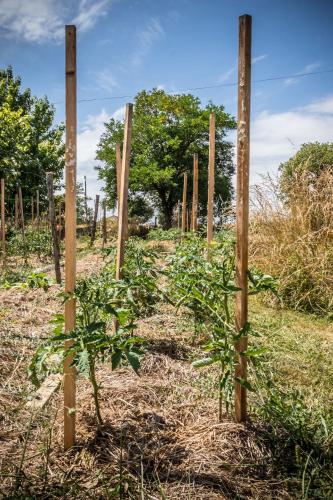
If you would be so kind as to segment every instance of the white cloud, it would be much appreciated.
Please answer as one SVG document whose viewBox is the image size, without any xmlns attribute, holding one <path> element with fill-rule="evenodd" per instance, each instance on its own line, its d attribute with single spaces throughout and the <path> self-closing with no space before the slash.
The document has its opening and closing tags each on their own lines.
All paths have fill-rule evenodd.
<svg viewBox="0 0 333 500">
<path fill-rule="evenodd" d="M 333 117 L 333 96 L 330 96 L 325 99 L 311 103 L 305 107 L 279 113 L 261 112 L 253 121 L 251 125 L 251 183 L 259 182 L 259 175 L 267 173 L 276 173 L 281 162 L 285 161 L 291 157 L 300 147 L 303 143 L 316 141 L 323 142 L 332 141 Z"/>
<path fill-rule="evenodd" d="M 79 32 L 85 31 L 93 27 L 101 16 L 105 15 L 111 0 L 74 0 L 72 3 L 65 0 L 0 0 L 0 12 L 1 36 L 9 38 L 15 38 L 24 40 L 30 42 L 58 42 L 62 40 L 64 36 L 64 24 L 76 24 Z"/>
<path fill-rule="evenodd" d="M 109 92 L 112 92 L 118 85 L 116 80 L 112 74 L 109 70 L 104 70 L 99 72 L 95 74 L 95 76 L 97 84 L 99 87 Z"/>
<path fill-rule="evenodd" d="M 79 5 L 78 13 L 73 19 L 72 23 L 76 25 L 79 31 L 85 31 L 93 27 L 101 16 L 105 16 L 107 12 L 107 7 L 110 2 L 107 0 L 98 0 L 100 1 L 92 0 L 80 0 Z"/>
<path fill-rule="evenodd" d="M 158 18 L 151 17 L 145 27 L 138 35 L 138 46 L 132 59 L 132 64 L 135 66 L 139 66 L 142 64 L 145 57 L 148 53 L 152 46 L 164 35 L 164 31 L 162 26 Z"/>
<path fill-rule="evenodd" d="M 218 83 L 222 83 L 227 81 L 234 73 L 235 75 L 236 67 L 235 65 L 228 70 L 220 75 L 218 79 Z"/>
<path fill-rule="evenodd" d="M 267 58 L 268 56 L 268 54 L 261 54 L 263 55 L 256 56 L 252 58 L 252 64 L 255 64 Z"/>
<path fill-rule="evenodd" d="M 295 77 L 291 77 L 284 80 L 283 83 L 286 87 L 296 84 L 299 82 L 299 78 L 297 78 L 297 75 L 301 75 L 313 72 L 321 66 L 321 64 L 318 60 L 317 62 L 311 63 L 302 68 L 302 69 L 295 74 Z"/>
</svg>

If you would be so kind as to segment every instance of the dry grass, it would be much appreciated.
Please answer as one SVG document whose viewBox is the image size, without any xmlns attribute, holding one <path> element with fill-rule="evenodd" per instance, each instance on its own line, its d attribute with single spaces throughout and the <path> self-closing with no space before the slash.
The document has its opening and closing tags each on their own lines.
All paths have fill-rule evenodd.
<svg viewBox="0 0 333 500">
<path fill-rule="evenodd" d="M 250 250 L 250 258 L 251 264 L 279 278 L 279 289 L 284 305 L 301 310 L 315 312 L 321 314 L 331 314 L 333 309 L 333 175 L 329 172 L 323 172 L 321 176 L 310 183 L 308 177 L 304 175 L 294 176 L 294 189 L 290 192 L 287 202 L 281 195 L 278 182 L 267 176 L 264 184 L 255 188 L 254 199 L 253 216 L 251 221 Z"/>
</svg>

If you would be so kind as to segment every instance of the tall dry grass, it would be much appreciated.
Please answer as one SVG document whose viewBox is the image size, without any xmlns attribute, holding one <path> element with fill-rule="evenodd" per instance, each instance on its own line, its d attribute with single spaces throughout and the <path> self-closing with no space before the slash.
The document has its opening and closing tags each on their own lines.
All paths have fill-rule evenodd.
<svg viewBox="0 0 333 500">
<path fill-rule="evenodd" d="M 279 282 L 278 288 L 281 299 L 285 306 L 300 310 L 313 312 L 324 315 L 333 315 L 333 171 L 325 171 L 317 178 L 310 178 L 308 173 L 295 175 L 292 184 L 292 188 L 286 196 L 281 193 L 278 179 L 267 176 L 262 185 L 255 187 L 252 198 L 252 214 L 250 228 L 250 260 L 251 264 L 277 277 Z"/>
</svg>

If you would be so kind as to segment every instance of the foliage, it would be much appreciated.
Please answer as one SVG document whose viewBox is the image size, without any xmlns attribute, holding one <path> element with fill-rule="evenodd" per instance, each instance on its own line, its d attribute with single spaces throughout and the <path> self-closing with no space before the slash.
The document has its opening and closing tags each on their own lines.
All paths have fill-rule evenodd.
<svg viewBox="0 0 333 500">
<path fill-rule="evenodd" d="M 226 133 L 236 126 L 234 119 L 224 111 L 224 107 L 209 103 L 205 108 L 201 107 L 200 100 L 191 95 L 169 95 L 162 90 L 154 89 L 150 92 L 144 91 L 138 93 L 135 99 L 133 122 L 131 165 L 129 183 L 130 193 L 144 193 L 160 211 L 161 221 L 166 229 L 171 227 L 173 211 L 181 196 L 182 191 L 183 173 L 189 171 L 189 197 L 191 196 L 193 157 L 193 153 L 199 153 L 199 186 L 200 214 L 205 216 L 207 203 L 207 178 L 209 118 L 210 113 L 214 111 L 216 118 L 216 151 L 215 174 L 216 210 L 220 214 L 221 203 L 232 198 L 232 185 L 231 180 L 234 170 L 232 159 L 232 144 L 226 141 Z M 105 164 L 99 168 L 99 177 L 105 181 L 110 205 L 114 207 L 116 199 L 116 166 L 115 145 L 123 140 L 123 124 L 113 118 L 106 125 L 106 130 L 101 138 L 97 152 L 97 158 Z"/>
<path fill-rule="evenodd" d="M 207 249 L 203 240 L 197 236 L 189 235 L 183 244 L 177 247 L 175 255 L 171 257 L 166 272 L 169 279 L 169 288 L 168 293 L 177 301 L 176 307 L 185 306 L 193 312 L 196 327 L 202 327 L 210 334 L 210 339 L 205 348 L 208 356 L 193 363 L 195 367 L 201 367 L 218 364 L 219 368 L 219 416 L 222 417 L 222 398 L 224 397 L 227 412 L 232 403 L 234 386 L 234 375 L 237 357 L 235 347 L 235 343 L 245 336 L 258 336 L 258 333 L 251 328 L 250 324 L 246 324 L 244 328 L 238 331 L 235 326 L 235 322 L 232 308 L 231 299 L 239 289 L 235 284 L 235 242 L 231 239 L 227 239 L 223 242 L 217 243 L 209 250 L 209 259 L 207 259 Z M 252 275 L 252 285 L 249 293 L 256 293 L 271 287 L 272 279 L 257 273 Z M 256 362 L 266 350 L 255 346 L 243 353 L 252 361 Z M 250 384 L 242 379 L 237 379 L 239 383 L 251 390 Z"/>
<path fill-rule="evenodd" d="M 41 210 L 47 206 L 46 172 L 53 172 L 56 184 L 60 181 L 64 164 L 64 148 L 62 140 L 63 126 L 53 126 L 55 110 L 46 97 L 42 98 L 33 97 L 29 89 L 21 90 L 21 77 L 15 77 L 11 67 L 0 71 L 0 175 L 5 178 L 6 186 L 6 200 L 13 200 L 18 184 L 22 187 L 23 195 L 28 201 L 26 207 L 30 210 L 30 198 L 35 195 L 36 190 L 39 189 L 40 195 Z"/>
<path fill-rule="evenodd" d="M 143 195 L 138 194 L 136 195 L 130 195 L 128 202 L 128 212 L 129 218 L 133 219 L 141 223 L 145 223 L 149 221 L 153 217 L 154 213 L 154 209 L 149 202 Z"/>
<path fill-rule="evenodd" d="M 64 319 L 62 315 L 56 315 L 53 322 L 55 326 L 52 337 L 36 351 L 29 368 L 29 375 L 31 380 L 35 385 L 39 385 L 41 377 L 45 376 L 52 368 L 52 362 L 57 354 L 63 362 L 69 357 L 78 372 L 84 375 L 92 384 L 97 419 L 100 425 L 102 421 L 99 400 L 99 386 L 96 379 L 96 365 L 98 361 L 111 363 L 112 369 L 116 369 L 125 359 L 137 374 L 140 366 L 140 353 L 139 345 L 143 339 L 133 336 L 134 324 L 129 319 L 129 311 L 122 309 L 117 309 L 112 305 L 114 294 L 113 286 L 108 286 L 106 281 L 98 279 L 98 275 L 94 275 L 86 279 L 79 280 L 74 293 L 65 295 L 65 300 L 76 299 L 78 309 L 75 329 L 69 332 L 64 332 Z M 115 319 L 119 326 L 116 332 L 113 331 Z M 59 358 L 55 363 L 59 368 Z M 67 349 L 64 348 L 67 342 Z"/>
<path fill-rule="evenodd" d="M 165 230 L 161 228 L 157 228 L 155 229 L 151 229 L 148 234 L 148 238 L 149 240 L 158 241 L 172 241 L 177 242 L 180 240 L 181 236 L 181 230 L 174 228 L 166 230 Z"/>
<path fill-rule="evenodd" d="M 298 178 L 301 177 L 303 181 L 306 179 L 309 185 L 315 186 L 318 179 L 324 171 L 329 171 L 332 175 L 333 171 L 333 143 L 322 143 L 316 142 L 303 144 L 297 153 L 287 161 L 281 164 L 279 168 L 281 175 L 280 179 L 282 192 L 287 195 L 298 187 Z"/>
<path fill-rule="evenodd" d="M 323 315 L 331 315 L 333 311 L 333 298 L 332 294 L 333 272 L 333 174 L 324 170 L 309 186 L 307 173 L 295 174 L 293 184 L 298 188 L 290 191 L 287 201 L 281 191 L 280 182 L 268 177 L 262 186 L 257 186 L 256 196 L 250 230 L 250 257 L 252 264 L 268 273 L 279 277 L 277 289 L 280 303 L 287 307 Z"/>
<path fill-rule="evenodd" d="M 111 257 L 110 264 L 105 267 L 102 273 L 103 278 L 115 287 L 114 303 L 120 304 L 127 309 L 129 309 L 133 318 L 151 314 L 153 313 L 155 305 L 164 295 L 162 291 L 157 284 L 157 280 L 159 273 L 156 263 L 156 253 L 152 250 L 143 247 L 139 239 L 133 237 L 129 239 L 126 245 L 125 250 L 124 264 L 122 270 L 122 280 L 118 282 L 113 279 L 115 272 L 115 248 L 111 246 L 106 253 Z"/>
<path fill-rule="evenodd" d="M 11 256 L 22 256 L 26 261 L 31 254 L 37 254 L 45 257 L 50 255 L 51 251 L 51 232 L 47 229 L 41 228 L 38 230 L 35 228 L 30 226 L 25 229 L 24 238 L 21 230 L 17 230 L 12 233 L 7 244 L 7 254 Z"/>
</svg>

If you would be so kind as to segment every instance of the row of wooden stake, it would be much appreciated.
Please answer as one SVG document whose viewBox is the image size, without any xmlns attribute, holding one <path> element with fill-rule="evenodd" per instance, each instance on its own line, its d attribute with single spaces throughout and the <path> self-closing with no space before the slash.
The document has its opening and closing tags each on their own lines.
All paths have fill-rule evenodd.
<svg viewBox="0 0 333 500">
<path fill-rule="evenodd" d="M 236 250 L 236 284 L 242 290 L 236 294 L 236 327 L 240 331 L 247 323 L 248 295 L 247 284 L 248 250 L 249 160 L 250 81 L 251 67 L 251 16 L 246 15 L 239 17 L 238 105 L 237 160 Z M 70 24 L 66 29 L 66 141 L 65 162 L 66 176 L 65 217 L 65 288 L 67 293 L 74 293 L 76 274 L 76 194 L 77 125 L 76 74 L 76 27 Z M 121 155 L 120 144 L 116 148 L 118 215 L 118 239 L 117 248 L 116 279 L 121 279 L 125 244 L 128 232 L 127 206 L 129 167 L 131 144 L 133 105 L 127 103 L 125 115 L 123 154 Z M 75 369 L 71 366 L 72 358 L 68 356 L 64 365 L 64 448 L 68 449 L 75 444 L 75 412 L 76 402 Z M 210 120 L 208 180 L 208 195 L 207 236 L 208 248 L 212 241 L 213 234 L 215 140 L 215 116 L 211 113 Z M 237 381 L 235 389 L 235 417 L 238 422 L 246 420 L 246 388 Z M 246 358 L 242 353 L 247 349 L 247 338 L 243 337 L 236 345 L 238 356 L 235 376 L 246 381 Z M 198 158 L 195 154 L 194 161 L 192 219 L 192 228 L 197 231 L 198 187 Z M 73 297 L 65 303 L 65 330 L 70 332 L 75 326 L 76 305 Z M 186 214 L 187 172 L 184 176 L 182 222 L 182 229 L 186 228 Z M 70 347 L 70 342 L 66 342 L 66 348 Z"/>
</svg>

